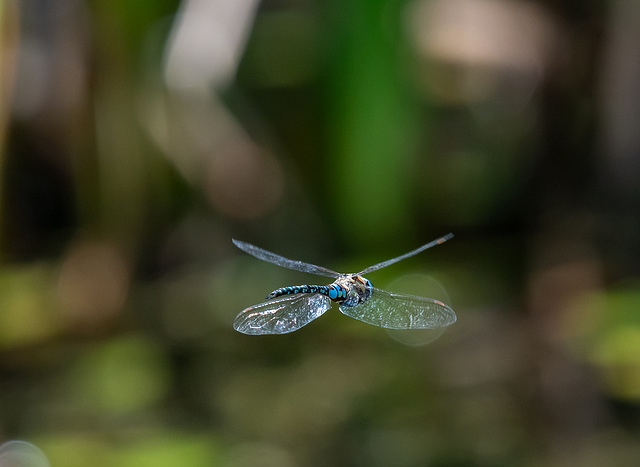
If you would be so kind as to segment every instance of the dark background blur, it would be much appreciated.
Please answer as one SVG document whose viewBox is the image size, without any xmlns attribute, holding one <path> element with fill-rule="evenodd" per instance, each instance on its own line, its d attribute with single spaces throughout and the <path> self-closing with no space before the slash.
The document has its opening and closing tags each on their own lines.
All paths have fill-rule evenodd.
<svg viewBox="0 0 640 467">
<path fill-rule="evenodd" d="M 222 466 L 635 465 L 640 457 L 640 6 L 636 0 L 583 1 L 461 0 L 233 0 L 3 0 L 0 13 L 0 443 L 16 438 L 29 442 L 0 446 L 0 458 L 29 451 L 33 467 L 47 465 L 33 453 L 39 447 L 53 466 Z M 433 343 L 421 334 L 391 333 L 342 316 L 336 309 L 291 335 L 249 338 L 232 330 L 233 316 L 279 286 L 328 281 L 266 264 L 233 248 L 232 236 L 281 254 L 348 272 L 403 253 L 450 231 L 457 235 L 452 241 L 369 276 L 376 286 L 444 299 L 457 311 L 458 321 Z"/>
</svg>

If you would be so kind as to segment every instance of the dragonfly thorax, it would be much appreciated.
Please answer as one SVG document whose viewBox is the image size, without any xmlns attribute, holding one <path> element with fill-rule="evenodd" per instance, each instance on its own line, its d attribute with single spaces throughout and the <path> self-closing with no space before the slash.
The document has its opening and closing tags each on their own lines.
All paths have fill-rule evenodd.
<svg viewBox="0 0 640 467">
<path fill-rule="evenodd" d="M 370 297 L 373 289 L 372 283 L 364 277 L 357 274 L 346 274 L 340 276 L 332 285 L 339 289 L 343 292 L 340 298 L 336 300 L 342 305 L 348 307 L 352 307 L 364 302 Z"/>
</svg>

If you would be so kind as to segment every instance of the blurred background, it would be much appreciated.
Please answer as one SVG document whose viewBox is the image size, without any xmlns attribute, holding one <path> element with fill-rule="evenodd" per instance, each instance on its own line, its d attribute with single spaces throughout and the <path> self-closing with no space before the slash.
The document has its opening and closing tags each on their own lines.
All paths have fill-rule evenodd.
<svg viewBox="0 0 640 467">
<path fill-rule="evenodd" d="M 19 456 L 27 467 L 51 466 L 262 466 L 635 465 L 640 455 L 640 7 L 635 0 L 263 0 L 58 0 L 5 0 L 0 3 L 0 445 L 0 466 Z M 233 248 L 231 237 L 248 241 L 280 254 L 347 272 L 402 254 L 452 230 L 457 237 L 446 244 L 368 276 L 378 287 L 446 300 L 459 318 L 437 341 L 420 333 L 391 333 L 342 316 L 336 309 L 297 332 L 283 336 L 249 337 L 232 330 L 234 316 L 279 286 L 329 281 L 262 262 Z"/>
</svg>

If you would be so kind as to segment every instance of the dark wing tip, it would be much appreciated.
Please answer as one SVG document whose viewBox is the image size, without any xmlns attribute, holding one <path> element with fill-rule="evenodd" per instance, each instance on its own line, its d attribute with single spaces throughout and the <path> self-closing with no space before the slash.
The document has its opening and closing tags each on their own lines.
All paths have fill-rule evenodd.
<svg viewBox="0 0 640 467">
<path fill-rule="evenodd" d="M 454 238 L 454 234 L 451 232 L 449 232 L 449 233 L 441 237 L 440 238 L 438 243 L 441 244 L 453 238 Z"/>
</svg>

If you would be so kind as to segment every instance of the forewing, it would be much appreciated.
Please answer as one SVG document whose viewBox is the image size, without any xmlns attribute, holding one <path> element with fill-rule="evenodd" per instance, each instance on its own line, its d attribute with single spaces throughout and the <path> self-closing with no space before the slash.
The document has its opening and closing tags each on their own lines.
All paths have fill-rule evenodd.
<svg viewBox="0 0 640 467">
<path fill-rule="evenodd" d="M 331 307 L 331 301 L 328 297 L 318 294 L 303 294 L 299 295 L 287 295 L 250 307 L 239 313 L 234 321 L 233 328 L 240 332 L 249 335 L 272 334 L 283 334 L 295 331 L 320 316 Z"/>
<path fill-rule="evenodd" d="M 453 310 L 445 304 L 437 300 L 417 296 L 393 293 L 374 288 L 371 295 L 365 302 L 352 307 L 340 306 L 340 310 L 343 314 L 370 324 L 390 329 L 432 329 L 445 327 L 455 322 L 457 318 Z"/>
<path fill-rule="evenodd" d="M 441 244 L 454 237 L 453 233 L 449 233 L 420 247 L 416 249 L 404 254 L 399 256 L 368 267 L 357 274 L 362 275 L 381 269 L 390 265 L 408 258 L 413 256 L 434 246 Z"/>
<path fill-rule="evenodd" d="M 337 277 L 341 275 L 339 273 L 328 268 L 296 260 L 292 260 L 263 249 L 252 244 L 234 239 L 231 241 L 241 250 L 257 258 L 283 267 L 302 272 L 314 274 L 329 277 Z"/>
</svg>

